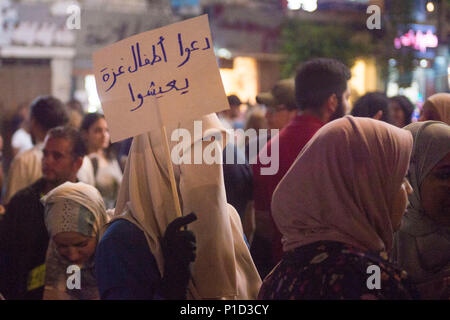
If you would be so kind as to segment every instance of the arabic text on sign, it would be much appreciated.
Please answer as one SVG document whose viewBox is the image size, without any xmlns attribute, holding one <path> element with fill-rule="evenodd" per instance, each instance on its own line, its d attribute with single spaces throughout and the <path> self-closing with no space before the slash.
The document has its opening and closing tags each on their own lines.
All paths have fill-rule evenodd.
<svg viewBox="0 0 450 320">
<path fill-rule="evenodd" d="M 138 99 L 140 103 L 129 111 L 135 111 L 140 108 L 143 104 L 145 98 L 149 96 L 153 96 L 156 98 L 161 98 L 165 94 L 175 90 L 175 92 L 181 91 L 180 95 L 188 93 L 189 83 L 188 79 L 186 77 L 185 80 L 184 87 L 177 87 L 176 80 L 172 80 L 166 84 L 164 89 L 163 86 L 159 86 L 157 90 L 154 82 L 152 80 L 146 94 L 142 96 L 142 93 L 139 93 L 135 96 L 131 83 L 128 83 L 128 87 L 130 94 L 131 99 L 134 103 Z"/>
</svg>

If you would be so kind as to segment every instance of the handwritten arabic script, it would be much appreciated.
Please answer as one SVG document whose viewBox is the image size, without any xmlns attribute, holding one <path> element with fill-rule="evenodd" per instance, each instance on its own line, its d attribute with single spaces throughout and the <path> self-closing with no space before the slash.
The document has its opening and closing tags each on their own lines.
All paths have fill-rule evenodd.
<svg viewBox="0 0 450 320">
<path fill-rule="evenodd" d="M 149 31 L 127 38 L 95 52 L 93 59 L 97 88 L 111 133 L 112 141 L 149 131 L 149 127 L 157 125 L 152 109 L 159 108 L 163 122 L 167 124 L 183 119 L 197 119 L 202 115 L 227 109 L 228 105 L 214 51 L 207 14 L 161 28 Z M 123 126 L 123 122 L 133 125 Z"/>
<path fill-rule="evenodd" d="M 128 66 L 123 63 L 116 67 L 105 67 L 100 70 L 103 82 L 108 85 L 106 92 L 111 91 L 117 82 L 119 77 L 125 73 L 132 74 L 147 66 L 152 66 L 158 63 L 167 63 L 168 59 L 164 43 L 166 39 L 160 35 L 158 42 L 151 44 L 151 52 L 142 52 L 140 42 L 136 42 L 130 46 L 130 57 L 132 57 L 132 63 Z M 176 85 L 176 80 L 170 80 L 165 86 L 170 89 L 164 89 L 160 86 L 157 93 L 155 82 L 150 81 L 149 89 L 145 95 L 139 92 L 136 96 L 139 101 L 139 105 L 130 108 L 130 111 L 134 111 L 140 108 L 143 104 L 144 98 L 148 96 L 154 96 L 157 98 L 161 98 L 163 94 L 171 92 L 174 88 L 177 91 L 183 90 L 182 94 L 188 93 L 185 89 L 189 88 L 189 81 L 185 77 L 185 88 L 179 89 Z M 204 45 L 201 49 L 197 40 L 191 41 L 190 45 L 185 47 L 182 38 L 182 33 L 177 33 L 177 40 L 179 48 L 180 63 L 177 63 L 177 69 L 183 66 L 190 60 L 192 52 L 199 50 L 207 50 L 211 49 L 210 41 L 208 37 L 204 37 Z M 131 83 L 128 81 L 128 86 L 131 100 L 135 102 L 136 100 Z M 124 62 L 123 56 L 120 60 Z"/>
<path fill-rule="evenodd" d="M 145 97 L 150 96 L 154 96 L 157 98 L 161 98 L 164 94 L 169 92 L 173 90 L 178 91 L 182 91 L 181 94 L 184 94 L 188 92 L 186 89 L 189 87 L 189 83 L 187 78 L 185 78 L 185 87 L 183 88 L 178 88 L 176 85 L 176 80 L 171 81 L 164 86 L 168 88 L 169 89 L 163 90 L 161 86 L 160 85 L 158 91 L 156 90 L 156 86 L 154 82 L 153 81 L 151 82 L 149 87 L 150 87 L 145 96 L 144 96 L 140 93 L 137 94 L 137 98 L 139 99 L 139 105 L 136 107 L 130 110 L 130 111 L 134 111 L 140 108 L 142 105 Z M 132 101 L 134 102 L 136 101 L 131 84 L 129 82 L 128 85 Z"/>
</svg>

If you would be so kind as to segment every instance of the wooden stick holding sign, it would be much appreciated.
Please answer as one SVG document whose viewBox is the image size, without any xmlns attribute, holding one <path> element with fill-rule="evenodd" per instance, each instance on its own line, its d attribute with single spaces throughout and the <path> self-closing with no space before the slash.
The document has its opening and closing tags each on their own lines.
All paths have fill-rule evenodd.
<svg viewBox="0 0 450 320">
<path fill-rule="evenodd" d="M 197 17 L 145 32 L 127 38 L 96 51 L 93 55 L 93 64 L 97 89 L 110 132 L 112 143 L 144 133 L 159 130 L 162 135 L 173 198 L 177 216 L 182 216 L 175 178 L 170 155 L 169 144 L 165 126 L 183 121 L 198 120 L 204 115 L 229 109 L 228 103 L 216 59 L 207 14 Z"/>
<path fill-rule="evenodd" d="M 161 127 L 161 132 L 163 147 L 165 151 L 166 157 L 166 162 L 168 169 L 169 177 L 174 204 L 177 217 L 181 217 L 182 213 L 178 195 L 177 186 L 176 182 L 173 168 L 171 160 L 170 151 L 167 135 L 166 128 L 162 120 L 159 103 L 156 103 L 156 107 L 158 120 Z"/>
</svg>

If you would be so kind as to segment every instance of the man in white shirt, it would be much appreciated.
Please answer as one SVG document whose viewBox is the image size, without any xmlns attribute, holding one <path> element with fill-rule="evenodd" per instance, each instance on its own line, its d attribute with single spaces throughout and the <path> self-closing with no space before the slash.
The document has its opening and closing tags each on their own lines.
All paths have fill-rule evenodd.
<svg viewBox="0 0 450 320">
<path fill-rule="evenodd" d="M 24 152 L 32 148 L 33 146 L 31 135 L 23 128 L 19 128 L 19 129 L 15 131 L 11 139 L 11 145 L 13 149 L 14 155 Z"/>
</svg>

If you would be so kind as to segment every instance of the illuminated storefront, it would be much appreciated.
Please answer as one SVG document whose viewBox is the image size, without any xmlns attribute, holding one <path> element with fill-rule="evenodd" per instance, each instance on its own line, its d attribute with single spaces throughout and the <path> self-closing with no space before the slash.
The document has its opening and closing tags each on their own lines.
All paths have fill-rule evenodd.
<svg viewBox="0 0 450 320">
<path fill-rule="evenodd" d="M 440 45 L 435 26 L 431 25 L 411 24 L 398 31 L 398 37 L 396 37 L 393 44 L 396 50 L 402 50 L 406 48 L 414 49 L 414 69 L 410 73 L 403 75 L 410 83 L 410 87 L 399 87 L 399 76 L 397 65 L 397 61 L 394 59 L 389 60 L 390 72 L 387 90 L 388 96 L 393 96 L 399 94 L 405 95 L 420 107 L 427 97 L 437 92 L 445 91 L 448 84 L 448 47 Z"/>
</svg>

